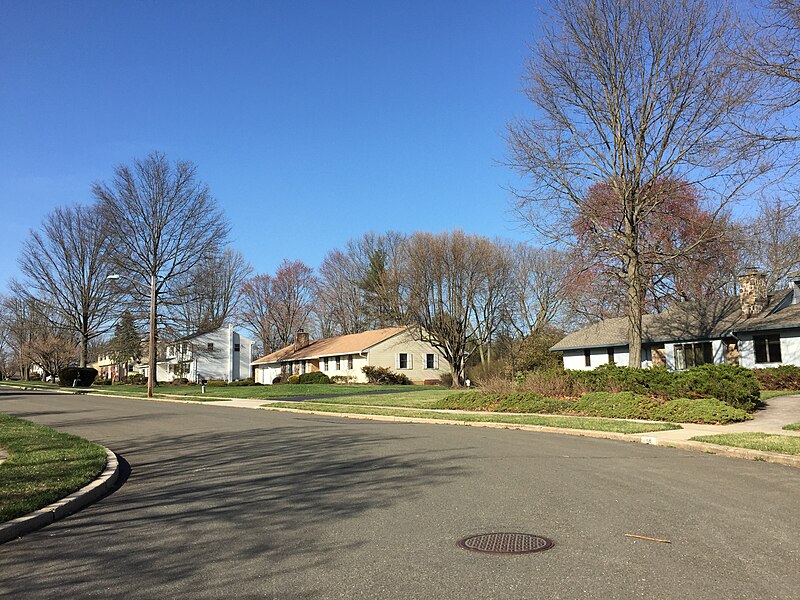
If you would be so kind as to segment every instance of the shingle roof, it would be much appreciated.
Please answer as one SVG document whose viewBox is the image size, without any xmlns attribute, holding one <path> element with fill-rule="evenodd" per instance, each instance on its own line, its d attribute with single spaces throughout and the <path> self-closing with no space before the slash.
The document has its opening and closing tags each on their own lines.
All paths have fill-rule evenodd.
<svg viewBox="0 0 800 600">
<path fill-rule="evenodd" d="M 311 341 L 308 346 L 295 350 L 294 344 L 284 347 L 253 362 L 252 364 L 261 364 L 304 359 L 335 355 L 358 354 L 408 329 L 404 327 L 392 327 L 353 334 L 345 335 Z"/>
<path fill-rule="evenodd" d="M 800 304 L 786 305 L 793 291 L 783 291 L 770 295 L 767 307 L 758 315 L 748 318 L 743 317 L 738 298 L 732 298 L 707 302 L 693 302 L 677 303 L 662 313 L 643 315 L 642 323 L 643 331 L 642 342 L 649 343 L 722 338 L 731 333 L 800 327 Z M 568 335 L 552 347 L 553 352 L 585 348 L 628 345 L 628 323 L 627 316 L 603 320 L 584 329 Z"/>
</svg>

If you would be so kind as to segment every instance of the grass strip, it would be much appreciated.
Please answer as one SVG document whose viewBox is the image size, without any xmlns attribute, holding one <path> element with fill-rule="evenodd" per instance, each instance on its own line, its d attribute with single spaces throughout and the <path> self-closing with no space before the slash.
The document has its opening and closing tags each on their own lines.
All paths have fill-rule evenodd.
<svg viewBox="0 0 800 600">
<path fill-rule="evenodd" d="M 425 389 L 425 390 L 383 394 L 365 395 L 366 394 L 357 395 L 335 396 L 315 399 L 313 403 L 370 406 L 395 407 L 422 408 L 433 408 L 443 398 L 452 394 L 452 390 L 446 389 Z"/>
<path fill-rule="evenodd" d="M 79 437 L 57 431 L 51 428 L 0 413 L 0 445 L 7 451 L 9 458 L 0 465 L 0 522 L 4 522 L 41 508 L 79 489 L 96 478 L 105 466 L 106 454 L 103 447 Z"/>
<path fill-rule="evenodd" d="M 693 441 L 712 443 L 721 445 L 794 455 L 800 454 L 800 437 L 756 432 L 747 432 L 700 436 L 689 438 Z"/>
<path fill-rule="evenodd" d="M 796 423 L 794 423 L 788 424 L 782 427 L 783 430 L 789 430 L 796 431 L 800 430 L 800 422 Z"/>
<path fill-rule="evenodd" d="M 794 390 L 762 390 L 760 393 L 760 400 L 763 401 L 767 400 L 771 398 L 789 395 L 793 395 L 800 394 L 800 391 Z"/>
<path fill-rule="evenodd" d="M 528 415 L 446 413 L 442 412 L 422 410 L 407 410 L 375 407 L 303 402 L 302 404 L 279 402 L 265 405 L 262 408 L 286 408 L 334 413 L 343 413 L 420 418 L 466 422 L 479 422 L 545 426 L 552 427 L 601 431 L 629 434 L 678 429 L 680 425 L 669 423 L 643 423 L 631 421 L 578 417 L 568 417 Z"/>
</svg>

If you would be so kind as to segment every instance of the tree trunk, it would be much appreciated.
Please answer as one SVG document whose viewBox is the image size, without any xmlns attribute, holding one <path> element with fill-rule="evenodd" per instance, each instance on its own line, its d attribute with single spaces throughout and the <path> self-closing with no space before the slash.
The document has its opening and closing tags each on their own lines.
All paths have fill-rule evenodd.
<svg viewBox="0 0 800 600">
<path fill-rule="evenodd" d="M 153 390 L 156 378 L 156 313 L 156 275 L 151 275 L 150 315 L 149 332 L 149 348 L 148 371 L 147 396 L 153 398 Z"/>
<path fill-rule="evenodd" d="M 641 274 L 641 259 L 639 254 L 638 229 L 633 217 L 627 217 L 626 222 L 626 286 L 627 290 L 626 294 L 628 319 L 628 331 L 629 367 L 637 369 L 641 368 L 642 332 L 642 316 L 643 284 Z"/>
</svg>

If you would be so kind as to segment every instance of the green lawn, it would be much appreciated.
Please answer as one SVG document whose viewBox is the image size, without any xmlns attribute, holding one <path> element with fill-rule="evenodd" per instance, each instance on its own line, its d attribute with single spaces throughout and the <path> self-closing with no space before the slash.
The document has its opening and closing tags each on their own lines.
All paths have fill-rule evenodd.
<svg viewBox="0 0 800 600">
<path fill-rule="evenodd" d="M 0 445 L 9 453 L 9 458 L 0 465 L 0 523 L 39 509 L 75 491 L 95 479 L 105 466 L 106 454 L 102 447 L 79 437 L 59 432 L 53 429 L 0 413 Z"/>
<path fill-rule="evenodd" d="M 760 393 L 760 397 L 761 401 L 780 396 L 800 394 L 800 391 L 794 390 L 762 390 Z"/>
<path fill-rule="evenodd" d="M 794 423 L 788 424 L 782 427 L 782 429 L 795 431 L 800 430 L 800 422 L 796 423 Z"/>
<path fill-rule="evenodd" d="M 340 405 L 325 403 L 305 402 L 301 404 L 295 403 L 276 403 L 264 405 L 263 408 L 286 408 L 334 413 L 347 413 L 434 419 L 467 422 L 485 422 L 524 425 L 531 425 L 612 432 L 631 434 L 676 429 L 681 429 L 680 425 L 669 423 L 642 423 L 630 421 L 579 417 L 553 417 L 529 415 L 447 413 L 434 411 L 381 408 L 366 406 Z"/>
<path fill-rule="evenodd" d="M 206 386 L 206 394 L 201 394 L 201 386 L 197 385 L 158 385 L 153 393 L 157 395 L 186 396 L 195 396 L 201 398 L 242 398 L 267 399 L 324 395 L 329 396 L 343 396 L 374 391 L 389 391 L 393 390 L 409 392 L 410 386 L 393 386 L 358 384 L 292 384 L 255 386 Z M 146 385 L 113 385 L 111 386 L 96 386 L 91 389 L 100 392 L 141 396 L 146 394 Z M 416 389 L 426 391 L 422 386 L 412 386 Z"/>
<path fill-rule="evenodd" d="M 317 399 L 314 403 L 331 404 L 339 404 L 369 406 L 422 408 L 431 408 L 442 398 L 452 394 L 451 389 L 421 388 L 413 391 L 408 391 L 384 394 L 364 395 L 334 396 Z"/>
<path fill-rule="evenodd" d="M 800 454 L 800 437 L 784 435 L 753 432 L 746 432 L 692 437 L 691 440 L 728 446 L 794 455 Z"/>
<path fill-rule="evenodd" d="M 54 389 L 60 387 L 54 383 L 49 383 L 37 381 L 8 380 L 0 382 L 1 385 L 16 387 L 31 387 L 47 389 Z"/>
</svg>

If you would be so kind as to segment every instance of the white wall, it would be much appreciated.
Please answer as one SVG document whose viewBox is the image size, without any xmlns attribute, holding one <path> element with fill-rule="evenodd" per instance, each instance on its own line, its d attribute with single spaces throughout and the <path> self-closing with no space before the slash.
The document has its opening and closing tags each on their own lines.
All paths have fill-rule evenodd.
<svg viewBox="0 0 800 600">
<path fill-rule="evenodd" d="M 361 383 L 367 383 L 366 375 L 362 372 L 362 368 L 368 364 L 368 357 L 357 354 L 353 355 L 340 355 L 340 369 L 336 370 L 336 363 L 335 356 L 328 356 L 328 370 L 325 369 L 325 357 L 319 358 L 319 370 L 329 377 L 340 376 L 350 377 L 354 382 Z M 348 362 L 347 356 L 353 356 L 353 369 L 347 369 Z"/>
<path fill-rule="evenodd" d="M 281 369 L 279 365 L 269 364 L 261 364 L 255 366 L 255 382 L 267 385 L 271 385 L 274 378 L 278 377 L 281 373 Z"/>
<path fill-rule="evenodd" d="M 755 353 L 753 341 L 753 333 L 743 333 L 739 335 L 740 364 L 747 368 L 766 368 L 784 365 L 791 365 L 800 366 L 800 329 L 793 329 L 777 332 L 764 331 L 755 334 L 762 334 L 779 333 L 780 337 L 782 363 L 756 363 L 755 358 Z"/>
<path fill-rule="evenodd" d="M 576 370 L 591 370 L 602 365 L 608 364 L 608 354 L 607 347 L 590 348 L 590 366 L 586 366 L 585 361 L 584 349 L 571 350 L 565 351 L 563 357 L 565 369 Z M 627 346 L 614 346 L 614 363 L 619 366 L 628 366 L 629 354 L 627 350 Z"/>
</svg>

